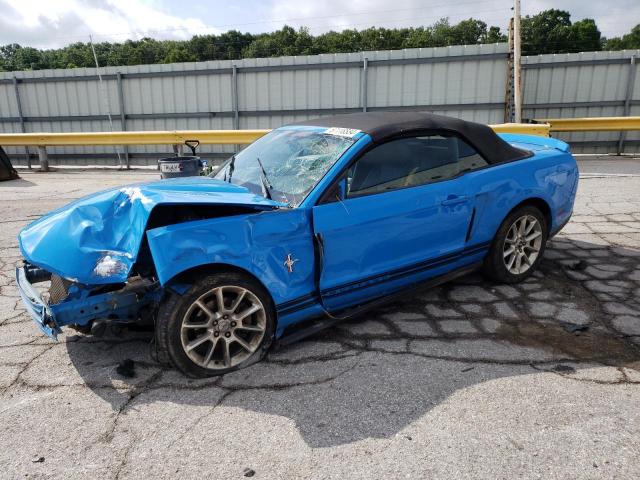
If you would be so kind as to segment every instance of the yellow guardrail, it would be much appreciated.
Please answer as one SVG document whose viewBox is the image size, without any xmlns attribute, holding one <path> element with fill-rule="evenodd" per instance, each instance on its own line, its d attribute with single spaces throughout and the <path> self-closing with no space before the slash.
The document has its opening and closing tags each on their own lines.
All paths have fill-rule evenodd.
<svg viewBox="0 0 640 480">
<path fill-rule="evenodd" d="M 249 144 L 270 131 L 265 129 L 256 130 L 196 130 L 160 131 L 93 132 L 45 133 L 22 133 L 0 134 L 0 146 L 33 146 L 38 147 L 41 169 L 48 170 L 47 147 L 52 146 L 124 145 L 181 145 L 190 140 L 196 140 L 203 144 Z M 640 130 L 640 117 L 596 117 L 594 118 L 577 118 L 541 119 L 532 124 L 509 123 L 489 125 L 496 133 L 511 133 L 549 136 L 551 132 L 592 131 L 619 131 Z"/>
<path fill-rule="evenodd" d="M 637 116 L 633 117 L 602 117 L 580 118 L 569 118 L 541 119 L 537 121 L 546 123 L 550 125 L 550 131 L 555 132 L 588 131 L 623 131 L 640 130 L 640 117 Z"/>
<path fill-rule="evenodd" d="M 41 133 L 22 133 L 0 134 L 0 146 L 42 146 L 119 145 L 180 145 L 189 140 L 197 140 L 202 144 L 249 144 L 270 131 L 266 129 L 257 130 L 201 130 L 155 131 L 99 132 Z M 489 125 L 497 133 L 514 133 L 547 136 L 552 132 L 587 131 L 619 131 L 640 130 L 640 117 L 597 117 L 595 118 L 577 118 L 545 119 L 535 120 L 540 123 L 526 124 L 509 123 Z"/>
<path fill-rule="evenodd" d="M 186 130 L 184 131 L 138 131 L 116 132 L 80 132 L 58 133 L 30 133 L 0 134 L 0 146 L 62 146 L 95 145 L 180 145 L 189 140 L 197 140 L 202 144 L 249 144 L 271 130 Z"/>
<path fill-rule="evenodd" d="M 270 131 L 266 130 L 196 130 L 174 131 L 138 131 L 116 132 L 80 132 L 58 133 L 28 133 L 0 134 L 0 146 L 58 146 L 107 145 L 158 145 L 162 144 L 179 145 L 189 140 L 197 140 L 202 144 L 249 144 Z M 549 126 L 542 124 L 520 124 L 509 123 L 490 126 L 498 133 L 523 133 L 544 136 L 549 136 Z"/>
</svg>

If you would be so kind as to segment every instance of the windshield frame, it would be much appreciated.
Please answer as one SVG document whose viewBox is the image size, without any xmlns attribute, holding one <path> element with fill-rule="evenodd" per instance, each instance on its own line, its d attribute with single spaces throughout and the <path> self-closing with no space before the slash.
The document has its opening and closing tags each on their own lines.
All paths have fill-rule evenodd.
<svg viewBox="0 0 640 480">
<path fill-rule="evenodd" d="M 296 203 L 280 201 L 274 198 L 273 200 L 285 204 L 290 208 L 296 208 L 303 207 L 309 198 L 317 188 L 327 177 L 334 169 L 343 157 L 349 152 L 353 151 L 355 147 L 363 137 L 368 137 L 364 132 L 354 129 L 349 129 L 356 133 L 349 135 L 337 135 L 335 136 L 352 139 L 352 141 L 327 167 L 324 172 L 306 191 Z M 276 131 L 290 130 L 291 131 L 307 131 L 315 133 L 324 133 L 332 129 L 327 127 L 303 125 L 288 125 L 271 130 L 266 136 Z M 228 158 L 214 171 L 208 177 L 223 181 L 227 181 L 222 178 L 216 178 L 216 176 L 227 169 L 231 162 L 235 162 L 238 156 L 242 151 L 233 154 Z M 237 165 L 233 169 L 234 179 L 236 174 Z M 276 190 L 278 193 L 287 194 L 287 192 L 283 192 Z M 241 186 L 243 184 L 235 184 Z M 262 193 L 258 195 L 264 196 Z M 326 134 L 331 136 L 331 133 Z"/>
</svg>

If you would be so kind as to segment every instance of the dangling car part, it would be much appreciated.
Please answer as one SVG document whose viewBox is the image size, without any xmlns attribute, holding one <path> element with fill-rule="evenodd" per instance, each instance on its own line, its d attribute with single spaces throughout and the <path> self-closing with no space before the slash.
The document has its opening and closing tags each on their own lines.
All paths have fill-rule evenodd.
<svg viewBox="0 0 640 480">
<path fill-rule="evenodd" d="M 11 180 L 19 178 L 19 176 L 17 172 L 11 163 L 10 159 L 3 149 L 0 146 L 0 181 Z"/>
<path fill-rule="evenodd" d="M 44 333 L 54 337 L 67 325 L 84 328 L 99 321 L 136 322 L 154 318 L 157 353 L 189 376 L 206 376 L 224 373 L 259 361 L 274 341 L 285 342 L 304 336 L 419 286 L 432 286 L 479 268 L 498 282 L 516 283 L 528 277 L 540 263 L 547 240 L 569 222 L 578 183 L 578 169 L 566 143 L 553 139 L 523 135 L 497 135 L 485 125 L 418 112 L 384 112 L 328 117 L 278 128 L 230 158 L 210 177 L 177 178 L 113 189 L 91 195 L 42 217 L 19 233 L 19 244 L 26 263 L 16 273 L 24 304 Z M 37 288 L 49 282 L 48 292 Z"/>
</svg>

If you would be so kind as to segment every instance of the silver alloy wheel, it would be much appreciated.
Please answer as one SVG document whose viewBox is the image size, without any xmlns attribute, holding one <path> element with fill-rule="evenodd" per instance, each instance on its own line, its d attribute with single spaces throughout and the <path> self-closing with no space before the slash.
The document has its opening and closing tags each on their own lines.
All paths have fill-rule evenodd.
<svg viewBox="0 0 640 480">
<path fill-rule="evenodd" d="M 200 367 L 215 370 L 225 369 L 236 366 L 251 356 L 261 345 L 267 326 L 265 309 L 259 298 L 248 289 L 232 285 L 213 288 L 194 301 L 183 317 L 181 328 L 181 339 L 183 350 L 190 359 Z"/>
<path fill-rule="evenodd" d="M 526 215 L 516 219 L 509 229 L 506 236 L 503 247 L 503 258 L 504 264 L 508 272 L 516 275 L 524 273 L 529 270 L 536 260 L 540 252 L 542 246 L 543 234 L 542 227 L 539 221 L 533 215 Z"/>
</svg>

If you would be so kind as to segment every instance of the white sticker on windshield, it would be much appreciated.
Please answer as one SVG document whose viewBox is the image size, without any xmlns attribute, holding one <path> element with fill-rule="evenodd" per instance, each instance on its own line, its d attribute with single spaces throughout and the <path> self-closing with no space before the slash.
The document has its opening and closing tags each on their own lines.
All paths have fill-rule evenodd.
<svg viewBox="0 0 640 480">
<path fill-rule="evenodd" d="M 357 134 L 362 132 L 356 129 L 343 128 L 339 127 L 331 127 L 324 131 L 324 134 L 353 138 Z"/>
</svg>

